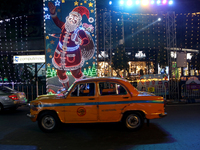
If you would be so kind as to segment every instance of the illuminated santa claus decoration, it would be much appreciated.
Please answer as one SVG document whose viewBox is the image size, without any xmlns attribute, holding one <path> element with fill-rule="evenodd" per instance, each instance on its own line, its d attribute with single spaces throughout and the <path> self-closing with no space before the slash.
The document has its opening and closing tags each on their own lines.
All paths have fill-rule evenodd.
<svg viewBox="0 0 200 150">
<path fill-rule="evenodd" d="M 59 80 L 63 85 L 65 87 L 69 87 L 69 79 L 67 75 L 66 76 L 66 71 L 69 70 L 75 79 L 80 79 L 84 77 L 83 73 L 82 73 L 81 69 L 84 64 L 85 61 L 90 59 L 93 57 L 95 49 L 93 40 L 89 33 L 94 31 L 94 27 L 91 25 L 85 24 L 87 23 L 82 24 L 82 17 L 84 14 L 88 18 L 90 22 L 94 21 L 88 16 L 90 15 L 89 11 L 86 7 L 80 6 L 77 7 L 72 10 L 66 18 L 66 22 L 63 22 L 58 19 L 56 11 L 56 8 L 52 2 L 49 2 L 48 4 L 51 16 L 55 24 L 61 29 L 61 33 L 60 35 L 58 44 L 55 50 L 54 57 L 52 58 L 52 62 L 54 66 L 57 70 L 57 75 L 59 79 Z"/>
</svg>

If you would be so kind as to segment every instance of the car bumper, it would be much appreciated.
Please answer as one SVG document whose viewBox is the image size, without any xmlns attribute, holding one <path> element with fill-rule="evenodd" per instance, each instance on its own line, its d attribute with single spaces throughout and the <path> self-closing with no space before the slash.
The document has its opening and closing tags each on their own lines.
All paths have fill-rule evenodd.
<svg viewBox="0 0 200 150">
<path fill-rule="evenodd" d="M 35 115 L 27 114 L 27 117 L 31 118 L 35 118 Z"/>
<path fill-rule="evenodd" d="M 160 117 L 164 117 L 168 115 L 167 114 L 166 112 L 164 113 L 159 114 Z"/>
<path fill-rule="evenodd" d="M 37 115 L 31 115 L 31 113 L 26 115 L 28 116 L 27 117 L 31 119 L 32 123 L 33 122 L 37 121 Z"/>
</svg>

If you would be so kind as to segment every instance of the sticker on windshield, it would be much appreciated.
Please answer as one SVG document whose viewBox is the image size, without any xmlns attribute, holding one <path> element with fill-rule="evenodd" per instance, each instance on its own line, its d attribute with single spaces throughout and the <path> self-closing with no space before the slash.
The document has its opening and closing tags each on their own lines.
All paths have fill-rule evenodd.
<svg viewBox="0 0 200 150">
<path fill-rule="evenodd" d="M 79 116 L 84 116 L 86 113 L 86 109 L 83 107 L 79 107 L 77 110 L 78 117 Z"/>
</svg>

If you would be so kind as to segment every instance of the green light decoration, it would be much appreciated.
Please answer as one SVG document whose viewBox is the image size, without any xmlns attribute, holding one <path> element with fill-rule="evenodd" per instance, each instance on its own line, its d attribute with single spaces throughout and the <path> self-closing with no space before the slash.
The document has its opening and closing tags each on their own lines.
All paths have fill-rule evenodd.
<svg viewBox="0 0 200 150">
<path fill-rule="evenodd" d="M 46 70 L 47 74 L 46 77 L 48 78 L 52 77 L 52 72 L 50 66 L 47 66 L 47 72 Z"/>
<path fill-rule="evenodd" d="M 66 72 L 67 75 L 71 75 L 71 72 L 69 71 Z"/>
<path fill-rule="evenodd" d="M 2 81 L 2 77 L 0 77 L 0 81 Z"/>
<path fill-rule="evenodd" d="M 8 81 L 8 78 L 6 77 L 4 77 L 4 81 Z"/>
<path fill-rule="evenodd" d="M 89 66 L 88 69 L 88 76 L 92 76 L 91 66 Z"/>
<path fill-rule="evenodd" d="M 95 62 L 93 62 L 92 71 L 92 75 L 93 77 L 97 76 L 97 72 L 95 64 Z"/>
<path fill-rule="evenodd" d="M 52 75 L 53 77 L 57 76 L 57 72 L 53 67 L 52 69 Z"/>
<path fill-rule="evenodd" d="M 56 95 L 54 93 L 50 92 L 49 91 L 48 95 Z"/>
<path fill-rule="evenodd" d="M 85 67 L 83 73 L 86 77 L 88 75 Z"/>
</svg>

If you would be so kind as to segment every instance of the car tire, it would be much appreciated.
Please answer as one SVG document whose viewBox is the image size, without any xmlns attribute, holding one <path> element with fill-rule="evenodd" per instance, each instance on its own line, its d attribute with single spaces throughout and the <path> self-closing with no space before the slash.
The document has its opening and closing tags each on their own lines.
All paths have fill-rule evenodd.
<svg viewBox="0 0 200 150">
<path fill-rule="evenodd" d="M 126 128 L 127 129 L 133 131 L 139 130 L 143 125 L 144 123 L 144 119 L 140 113 L 132 112 L 131 113 L 125 114 L 124 118 L 123 119 L 123 123 Z"/>
<path fill-rule="evenodd" d="M 50 133 L 51 132 L 52 132 L 57 129 L 60 124 L 60 121 L 57 115 L 58 114 L 53 113 L 55 112 L 48 111 L 47 112 L 43 112 L 43 113 L 39 115 L 38 121 L 38 125 L 40 129 L 44 132 Z"/>
<path fill-rule="evenodd" d="M 3 112 L 4 108 L 2 104 L 0 102 L 0 113 Z"/>
</svg>

